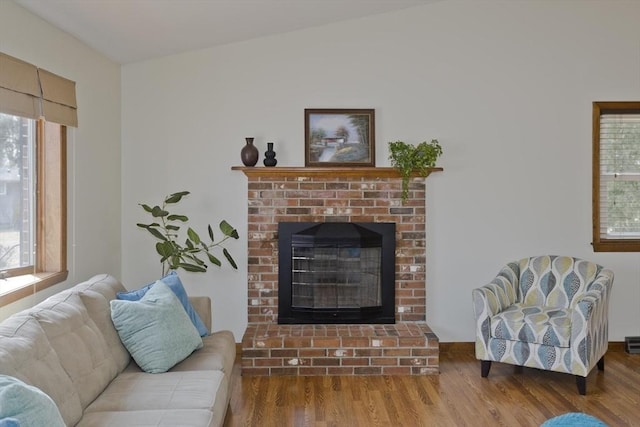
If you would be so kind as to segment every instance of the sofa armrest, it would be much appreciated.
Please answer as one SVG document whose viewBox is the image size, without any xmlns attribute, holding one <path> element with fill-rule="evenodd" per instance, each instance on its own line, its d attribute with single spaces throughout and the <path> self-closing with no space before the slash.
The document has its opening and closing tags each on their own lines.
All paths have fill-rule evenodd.
<svg viewBox="0 0 640 427">
<path fill-rule="evenodd" d="M 189 300 L 195 310 L 209 331 L 212 332 L 212 316 L 211 301 L 210 297 L 204 296 L 190 296 Z"/>
<path fill-rule="evenodd" d="M 489 354 L 490 324 L 491 317 L 505 309 L 517 301 L 517 289 L 519 277 L 517 264 L 511 263 L 504 267 L 492 281 L 488 284 L 472 291 L 473 306 L 476 322 L 476 358 L 483 360 L 490 360 Z"/>
<path fill-rule="evenodd" d="M 583 375 L 586 376 L 590 370 L 606 352 L 608 344 L 608 311 L 609 299 L 614 279 L 614 272 L 608 269 L 603 269 L 589 286 L 584 294 L 580 296 L 573 308 L 572 315 L 571 347 L 574 354 L 574 359 L 585 365 Z M 583 327 L 575 327 L 579 324 Z"/>
<path fill-rule="evenodd" d="M 516 302 L 517 298 L 517 289 L 519 277 L 517 264 L 512 263 L 502 268 L 498 274 L 489 284 L 473 290 L 472 294 L 476 319 L 484 317 L 490 317 L 502 311 Z"/>
</svg>

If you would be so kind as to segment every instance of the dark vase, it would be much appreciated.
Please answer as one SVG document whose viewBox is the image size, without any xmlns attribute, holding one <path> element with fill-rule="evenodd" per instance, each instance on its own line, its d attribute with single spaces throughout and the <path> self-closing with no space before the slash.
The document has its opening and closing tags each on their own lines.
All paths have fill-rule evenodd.
<svg viewBox="0 0 640 427">
<path fill-rule="evenodd" d="M 242 148 L 241 153 L 241 158 L 242 162 L 245 166 L 250 167 L 255 166 L 258 160 L 259 153 L 257 148 L 253 145 L 254 137 L 246 137 L 246 145 Z"/>
<path fill-rule="evenodd" d="M 275 145 L 271 142 L 267 142 L 267 150 L 264 154 L 266 158 L 262 161 L 266 167 L 271 167 L 276 166 L 277 162 L 276 158 L 275 160 L 276 153 L 273 149 L 273 145 Z"/>
</svg>

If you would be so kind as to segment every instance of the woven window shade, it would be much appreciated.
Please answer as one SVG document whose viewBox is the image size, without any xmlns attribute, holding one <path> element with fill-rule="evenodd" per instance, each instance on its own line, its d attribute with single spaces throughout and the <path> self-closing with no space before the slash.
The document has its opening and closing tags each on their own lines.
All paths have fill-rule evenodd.
<svg viewBox="0 0 640 427">
<path fill-rule="evenodd" d="M 13 115 L 35 119 L 39 117 L 41 113 L 40 108 L 40 89 L 37 68 L 33 65 L 20 60 L 0 52 L 0 112 Z"/>
<path fill-rule="evenodd" d="M 42 98 L 43 114 L 46 120 L 65 125 L 77 127 L 77 120 L 75 82 L 64 78 L 43 69 L 38 69 L 39 80 L 42 88 Z"/>
<path fill-rule="evenodd" d="M 0 52 L 0 112 L 35 119 L 42 116 L 48 121 L 69 126 L 77 127 L 77 110 L 75 86 L 75 82 L 64 78 L 28 63 Z"/>
</svg>

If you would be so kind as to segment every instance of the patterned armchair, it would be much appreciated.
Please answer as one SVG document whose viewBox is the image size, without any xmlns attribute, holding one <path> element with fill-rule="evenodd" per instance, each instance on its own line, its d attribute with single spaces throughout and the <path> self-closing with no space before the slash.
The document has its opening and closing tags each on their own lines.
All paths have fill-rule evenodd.
<svg viewBox="0 0 640 427">
<path fill-rule="evenodd" d="M 589 261 L 563 256 L 536 256 L 507 264 L 490 283 L 472 292 L 476 323 L 476 335 L 475 350 L 477 359 L 481 360 L 481 376 L 487 377 L 493 361 L 571 374 L 575 375 L 579 394 L 586 395 L 586 377 L 595 365 L 604 371 L 604 357 L 608 344 L 608 302 L 614 278 L 613 272 Z"/>
</svg>

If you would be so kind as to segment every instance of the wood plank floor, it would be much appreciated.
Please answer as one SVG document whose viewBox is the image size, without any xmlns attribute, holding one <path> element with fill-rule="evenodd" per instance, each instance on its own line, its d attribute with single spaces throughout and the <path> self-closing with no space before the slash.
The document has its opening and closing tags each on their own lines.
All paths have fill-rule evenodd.
<svg viewBox="0 0 640 427">
<path fill-rule="evenodd" d="M 322 427 L 427 426 L 538 426 L 548 419 L 569 412 L 585 412 L 600 419 L 611 427 L 626 426 L 640 426 L 640 355 L 631 355 L 621 351 L 610 351 L 605 358 L 606 364 L 604 373 L 594 369 L 587 379 L 587 396 L 578 395 L 574 376 L 494 363 L 488 378 L 481 378 L 479 363 L 471 352 L 449 352 L 440 354 L 441 375 L 431 376 L 287 377 L 242 377 L 238 362 L 234 369 L 231 401 L 224 427 L 253 426 L 267 427 L 304 426 Z"/>
</svg>

